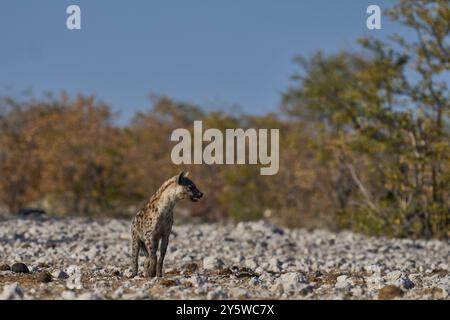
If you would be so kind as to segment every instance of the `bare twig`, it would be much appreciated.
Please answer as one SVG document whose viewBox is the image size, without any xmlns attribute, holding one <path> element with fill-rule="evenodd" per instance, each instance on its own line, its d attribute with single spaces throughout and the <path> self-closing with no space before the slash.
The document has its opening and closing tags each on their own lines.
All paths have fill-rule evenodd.
<svg viewBox="0 0 450 320">
<path fill-rule="evenodd" d="M 369 194 L 364 186 L 358 177 L 358 175 L 356 173 L 354 166 L 350 164 L 347 164 L 347 166 L 354 181 L 357 185 L 364 197 L 366 201 L 366 202 L 371 209 L 375 211 L 379 211 L 378 210 L 377 206 L 373 203 Z"/>
</svg>

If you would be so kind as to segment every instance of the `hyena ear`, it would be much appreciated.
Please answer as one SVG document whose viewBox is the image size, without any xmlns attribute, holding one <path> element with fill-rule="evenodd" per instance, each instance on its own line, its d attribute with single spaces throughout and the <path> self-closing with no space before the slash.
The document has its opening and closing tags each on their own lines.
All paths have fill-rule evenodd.
<svg viewBox="0 0 450 320">
<path fill-rule="evenodd" d="M 183 179 L 184 178 L 188 176 L 189 172 L 185 171 L 183 171 L 178 175 L 177 180 L 177 184 L 181 184 L 181 182 Z"/>
</svg>

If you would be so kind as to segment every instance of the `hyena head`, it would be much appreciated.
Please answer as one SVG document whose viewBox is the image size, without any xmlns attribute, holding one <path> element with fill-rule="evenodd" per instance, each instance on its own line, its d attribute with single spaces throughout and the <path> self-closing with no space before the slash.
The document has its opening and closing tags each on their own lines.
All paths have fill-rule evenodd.
<svg viewBox="0 0 450 320">
<path fill-rule="evenodd" d="M 188 172 L 183 171 L 177 176 L 176 177 L 176 181 L 178 192 L 179 198 L 182 199 L 189 197 L 191 201 L 196 202 L 200 200 L 203 196 L 203 194 L 196 186 L 193 181 L 188 178 L 187 179 L 188 173 Z"/>
</svg>

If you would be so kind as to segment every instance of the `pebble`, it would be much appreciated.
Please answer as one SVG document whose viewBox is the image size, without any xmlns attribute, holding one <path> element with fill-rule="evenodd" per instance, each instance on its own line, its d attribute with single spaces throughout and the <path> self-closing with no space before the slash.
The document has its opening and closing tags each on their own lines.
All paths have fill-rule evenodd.
<svg viewBox="0 0 450 320">
<path fill-rule="evenodd" d="M 129 233 L 130 219 L 110 219 L 100 220 L 80 218 L 48 219 L 42 221 L 7 218 L 0 225 L 0 243 L 2 254 L 0 299 L 36 299 L 47 298 L 50 292 L 55 299 L 154 299 L 239 299 L 243 297 L 250 299 L 362 299 L 390 298 L 401 299 L 448 299 L 450 290 L 449 263 L 450 245 L 447 241 L 371 238 L 347 231 L 336 233 L 324 230 L 282 229 L 266 221 L 230 223 L 175 224 L 165 261 L 165 281 L 143 278 L 144 255 L 140 255 L 138 276 L 131 279 Z M 45 285 L 37 281 L 22 288 L 13 282 L 23 279 L 42 279 Z M 5 263 L 15 261 L 33 261 L 31 266 L 16 264 L 9 269 Z M 28 271 L 34 275 L 30 277 L 15 272 Z"/>
<path fill-rule="evenodd" d="M 224 262 L 220 259 L 214 256 L 208 256 L 203 259 L 203 268 L 207 270 L 212 270 L 220 268 L 224 266 Z"/>
<path fill-rule="evenodd" d="M 2 291 L 0 294 L 0 300 L 20 300 L 24 299 L 23 289 L 20 287 L 18 283 L 14 283 L 12 284 L 6 285 L 4 286 Z"/>
<path fill-rule="evenodd" d="M 398 285 L 403 288 L 406 289 L 411 289 L 416 285 L 406 276 L 402 276 L 398 281 Z"/>
<path fill-rule="evenodd" d="M 72 300 L 76 298 L 76 296 L 75 292 L 66 290 L 65 292 L 64 290 L 61 294 L 62 299 L 68 300 Z"/>
<path fill-rule="evenodd" d="M 60 280 L 65 280 L 69 278 L 70 277 L 67 273 L 63 271 L 58 271 L 60 272 L 57 272 L 56 278 Z"/>
<path fill-rule="evenodd" d="M 14 263 L 11 267 L 11 271 L 15 272 L 16 273 L 29 273 L 29 269 L 28 268 L 24 263 Z"/>
<path fill-rule="evenodd" d="M 351 283 L 349 277 L 346 275 L 342 275 L 336 278 L 337 282 L 336 280 L 335 288 L 340 289 L 348 289 L 351 287 Z"/>
<path fill-rule="evenodd" d="M 305 284 L 307 284 L 307 280 L 303 274 L 299 273 L 289 272 L 291 273 L 286 273 L 281 275 L 276 281 L 277 284 L 280 284 L 284 292 L 294 292 L 299 291 L 305 287 Z"/>
<path fill-rule="evenodd" d="M 402 276 L 402 272 L 398 270 L 394 270 L 396 271 L 389 272 L 386 276 L 386 279 L 389 281 L 394 282 L 392 281 L 397 281 Z"/>
</svg>

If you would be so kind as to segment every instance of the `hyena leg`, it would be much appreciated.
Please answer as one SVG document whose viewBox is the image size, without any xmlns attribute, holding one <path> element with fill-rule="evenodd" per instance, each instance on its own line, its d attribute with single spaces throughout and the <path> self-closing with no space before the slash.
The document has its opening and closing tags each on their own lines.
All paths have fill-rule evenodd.
<svg viewBox="0 0 450 320">
<path fill-rule="evenodd" d="M 133 231 L 132 234 L 132 271 L 131 276 L 134 277 L 137 275 L 138 271 L 138 262 L 140 249 L 141 243 L 138 236 L 136 232 Z"/>
<path fill-rule="evenodd" d="M 145 276 L 148 277 L 154 277 L 156 276 L 157 254 L 157 247 L 158 241 L 155 239 L 148 239 L 145 241 L 145 245 L 149 254 L 146 258 L 145 264 L 144 265 L 146 270 L 145 271 Z"/>
<path fill-rule="evenodd" d="M 169 240 L 170 232 L 166 233 L 168 234 L 164 234 L 161 240 L 160 246 L 159 259 L 157 262 L 157 267 L 156 274 L 158 277 L 162 277 L 163 276 L 163 272 L 162 272 L 164 260 L 168 244 Z"/>
</svg>

